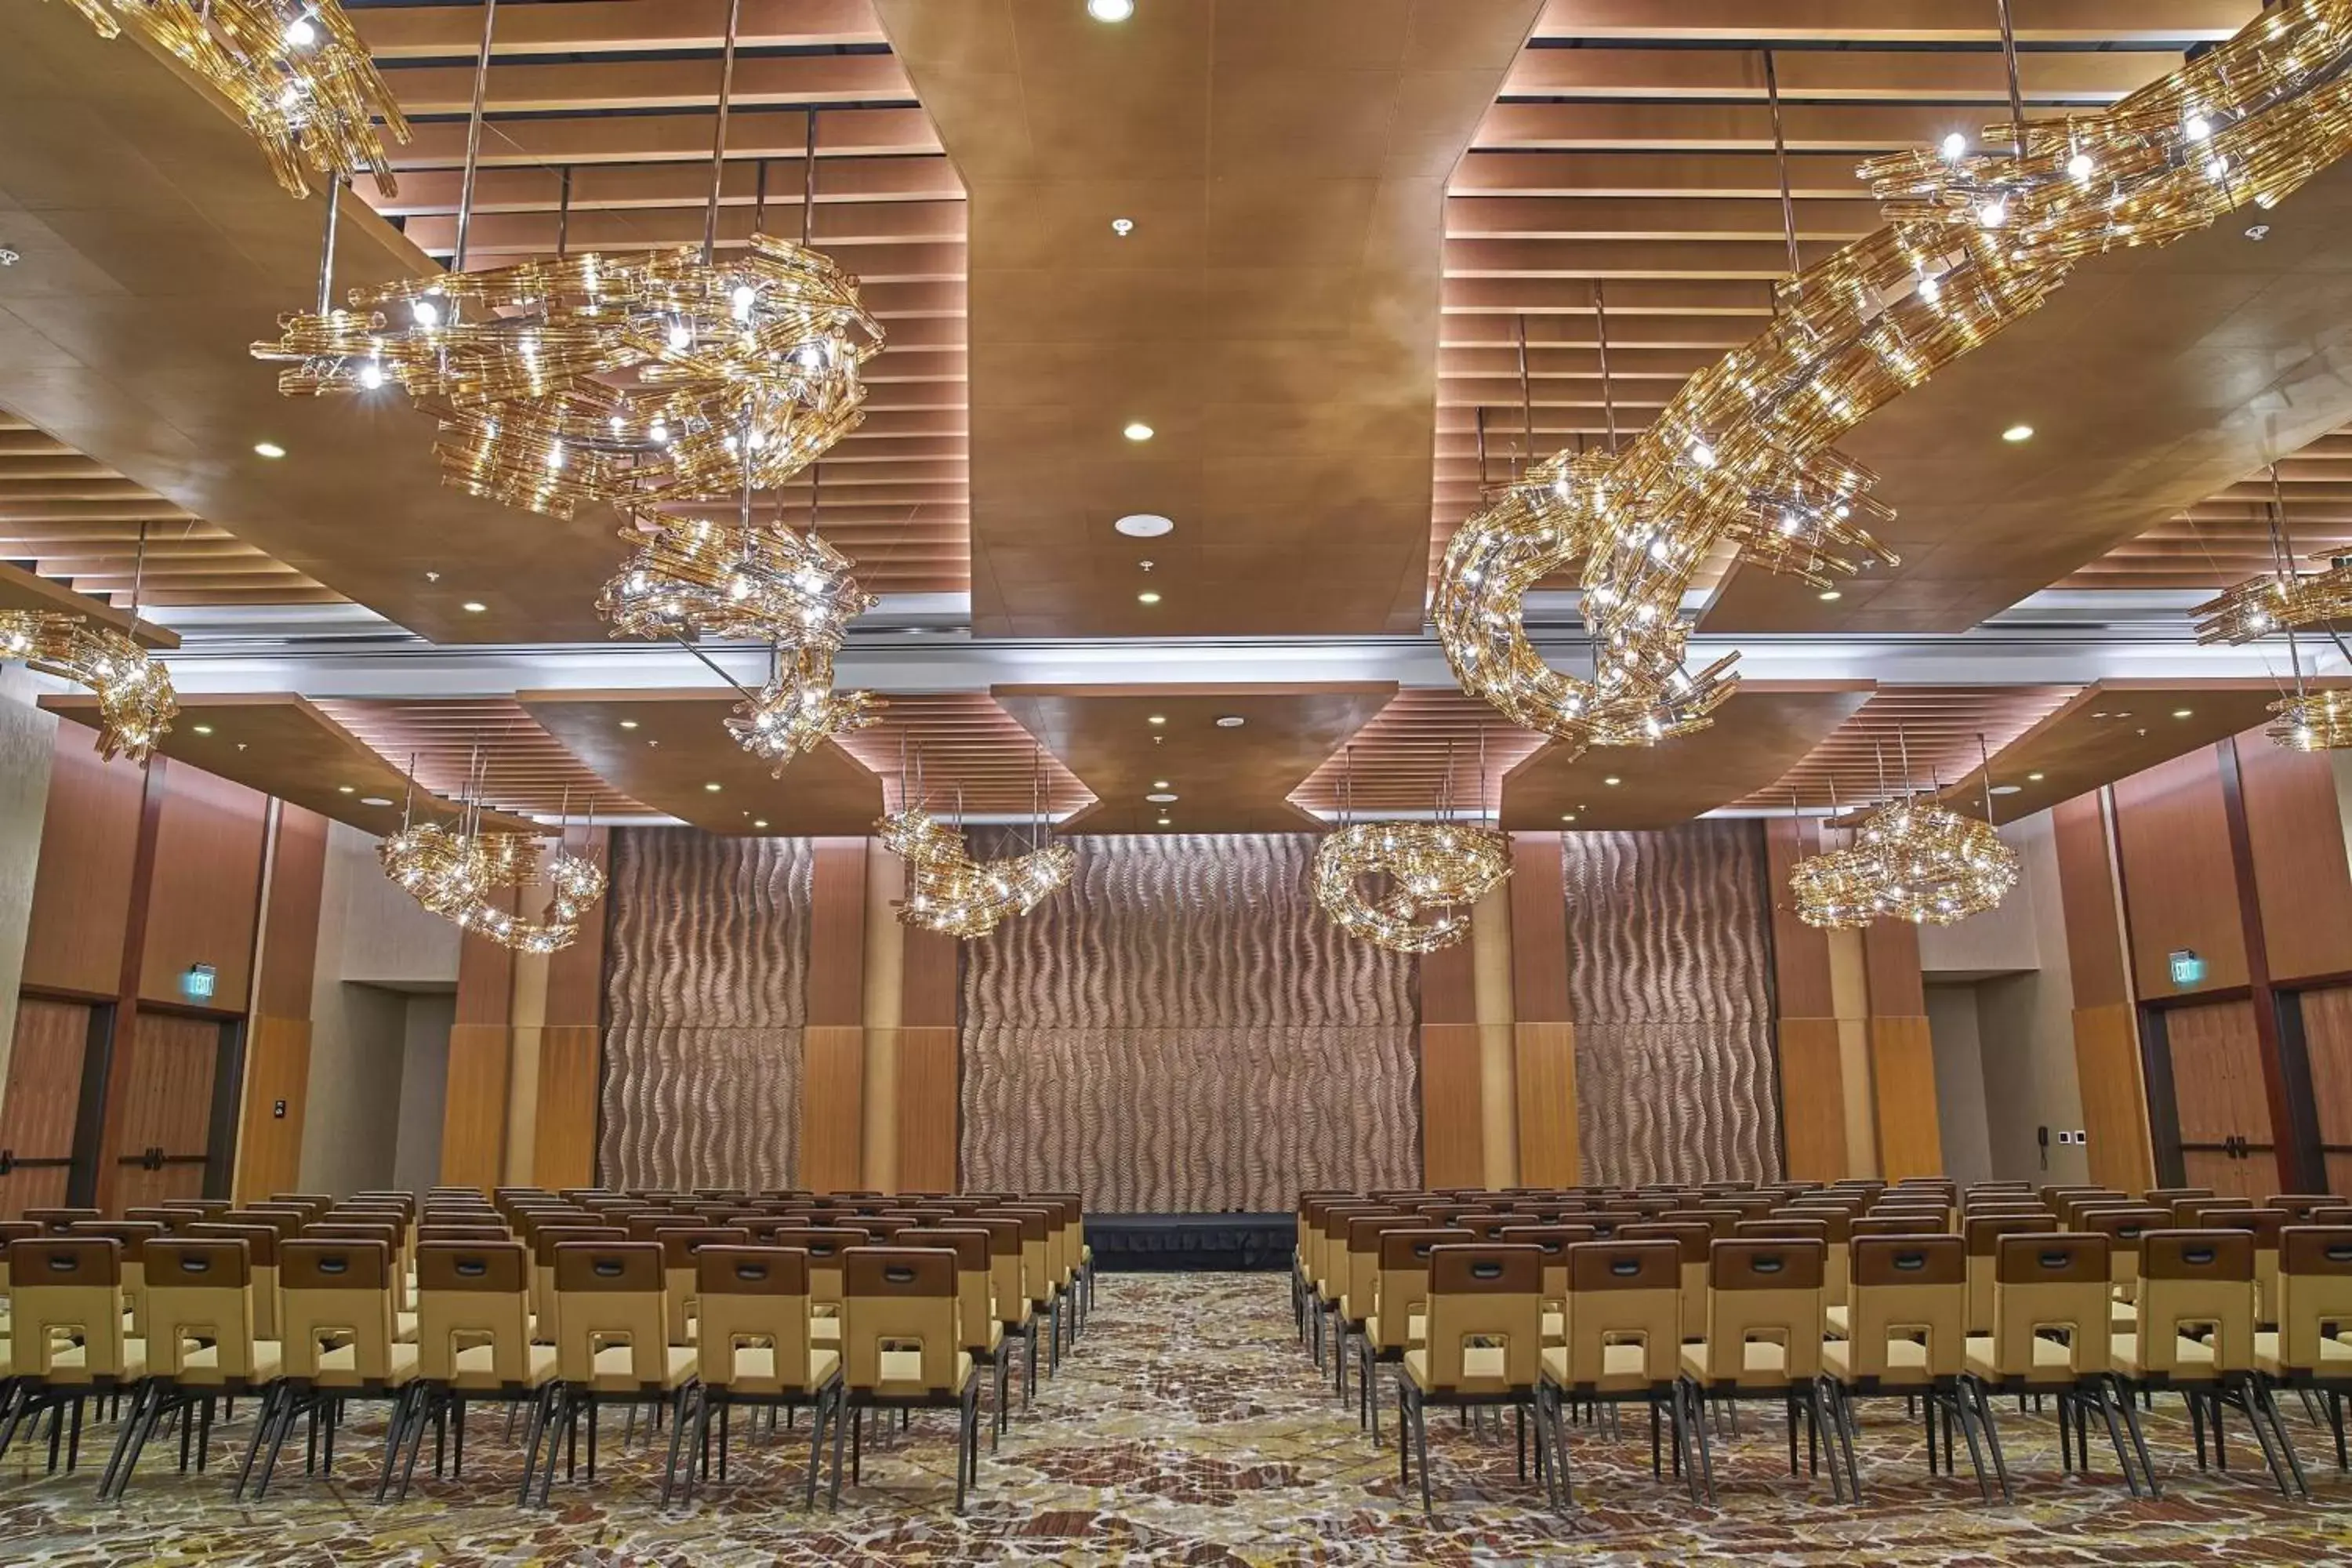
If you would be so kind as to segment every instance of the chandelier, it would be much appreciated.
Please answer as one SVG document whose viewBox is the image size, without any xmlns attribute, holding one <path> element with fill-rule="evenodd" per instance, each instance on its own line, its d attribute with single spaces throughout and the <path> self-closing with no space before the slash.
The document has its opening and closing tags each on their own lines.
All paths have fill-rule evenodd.
<svg viewBox="0 0 2352 1568">
<path fill-rule="evenodd" d="M 1891 514 L 1866 495 L 1875 477 L 1830 446 L 1874 410 L 2038 307 L 2086 256 L 2179 238 L 2248 201 L 2271 205 L 2352 148 L 2352 98 L 2342 79 L 2352 53 L 2352 0 L 2302 0 L 2259 15 L 2232 38 L 2103 112 L 2026 124 L 2011 71 L 2011 119 L 1974 149 L 1958 133 L 1937 147 L 1864 163 L 1889 224 L 1790 278 L 1779 289 L 1773 325 L 1690 380 L 1628 447 L 1535 466 L 1453 536 L 1433 596 L 1437 631 L 1460 685 L 1521 724 L 1576 744 L 1647 744 L 1700 725 L 1732 689 L 1731 657 L 1695 672 L 1687 668 L 1681 602 L 1700 566 L 1725 555 L 1822 586 L 1875 559 L 1895 564 L 1866 529 Z M 1539 581 L 1572 568 L 1578 572 L 1596 667 L 1590 680 L 1549 668 L 1522 627 L 1523 595 Z M 2004 46 L 2015 49 L 2001 6 Z"/>
<path fill-rule="evenodd" d="M 380 858 L 386 874 L 427 910 L 513 951 L 544 954 L 566 947 L 576 938 L 581 916 L 605 891 L 605 876 L 600 865 L 559 845 L 553 856 L 543 856 L 543 841 L 533 835 L 480 831 L 470 814 L 456 825 L 410 824 L 379 844 Z M 548 903 L 539 917 L 527 920 L 495 905 L 493 896 L 542 879 L 551 885 Z"/>
<path fill-rule="evenodd" d="M 2352 691 L 2337 689 L 2302 691 L 2283 697 L 2268 706 L 2273 717 L 2264 731 L 2269 739 L 2281 747 L 2305 752 L 2352 749 Z"/>
<path fill-rule="evenodd" d="M 1510 874 L 1507 838 L 1497 829 L 1459 822 L 1387 821 L 1348 824 L 1325 836 L 1316 849 L 1311 874 L 1316 899 L 1326 915 L 1349 933 L 1396 952 L 1422 953 L 1454 945 L 1470 934 L 1470 907 Z M 1384 876 L 1386 889 L 1376 895 L 1367 892 L 1367 879 Z"/>
<path fill-rule="evenodd" d="M 900 922 L 964 940 L 987 936 L 1004 920 L 1024 914 L 1068 884 L 1076 869 L 1076 856 L 1066 845 L 1048 842 L 1020 855 L 985 860 L 972 859 L 965 836 L 917 805 L 890 813 L 877 822 L 877 833 L 884 847 L 901 858 L 907 868 L 907 894 L 896 906 Z"/>
<path fill-rule="evenodd" d="M 1791 889 L 1800 918 L 1811 926 L 1857 930 L 1883 917 L 1938 925 L 1949 925 L 1995 908 L 2019 879 L 2019 858 L 1987 821 L 1963 815 L 1939 804 L 1906 799 L 1864 818 L 1849 847 L 1801 859 L 1791 871 Z"/>
<path fill-rule="evenodd" d="M 405 144 L 409 124 L 336 0 L 69 0 L 104 38 L 115 38 L 127 25 L 183 64 L 229 102 L 262 147 L 280 185 L 298 197 L 310 194 L 310 171 L 344 182 L 365 168 L 386 196 L 397 192 L 382 131 Z"/>
<path fill-rule="evenodd" d="M 2318 573 L 2300 574 L 2284 563 L 2274 574 L 2253 578 L 2196 607 L 2190 612 L 2199 621 L 2197 631 L 2199 643 L 2242 644 L 2277 633 L 2334 622 L 2352 616 L 2352 558 L 2331 552 L 2321 557 L 2328 565 Z"/>
<path fill-rule="evenodd" d="M 134 762 L 145 762 L 178 711 L 170 674 L 127 634 L 63 611 L 0 611 L 0 657 L 21 659 L 36 670 L 71 680 L 90 689 L 100 702 L 99 748 L 101 757 L 125 756 Z"/>
</svg>

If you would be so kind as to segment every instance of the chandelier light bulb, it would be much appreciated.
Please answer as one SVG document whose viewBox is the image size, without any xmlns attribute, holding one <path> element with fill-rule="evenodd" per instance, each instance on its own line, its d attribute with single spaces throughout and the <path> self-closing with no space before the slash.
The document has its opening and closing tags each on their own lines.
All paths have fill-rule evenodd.
<svg viewBox="0 0 2352 1568">
<path fill-rule="evenodd" d="M 1968 142 L 1964 133 L 1954 132 L 1947 134 L 1942 140 L 1939 149 L 1942 157 L 1948 162 L 1958 162 L 1967 152 Z"/>
<path fill-rule="evenodd" d="M 2069 176 L 2077 181 L 2088 180 L 2095 167 L 2090 153 L 2078 152 L 2069 159 L 2066 167 Z"/>
</svg>

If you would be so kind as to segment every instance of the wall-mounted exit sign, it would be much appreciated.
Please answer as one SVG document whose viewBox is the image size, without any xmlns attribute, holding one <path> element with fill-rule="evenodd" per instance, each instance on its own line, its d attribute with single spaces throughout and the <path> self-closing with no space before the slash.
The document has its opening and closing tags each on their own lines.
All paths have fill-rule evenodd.
<svg viewBox="0 0 2352 1568">
<path fill-rule="evenodd" d="M 210 1002 L 215 995 L 216 972 L 214 966 L 206 963 L 194 963 L 181 975 L 180 987 L 184 998 L 195 1002 Z"/>
<path fill-rule="evenodd" d="M 2183 949 L 2171 952 L 2168 955 L 2169 974 L 2171 982 L 2176 988 L 2186 988 L 2200 983 L 2205 976 L 2206 969 L 2205 963 L 2195 951 Z"/>
</svg>

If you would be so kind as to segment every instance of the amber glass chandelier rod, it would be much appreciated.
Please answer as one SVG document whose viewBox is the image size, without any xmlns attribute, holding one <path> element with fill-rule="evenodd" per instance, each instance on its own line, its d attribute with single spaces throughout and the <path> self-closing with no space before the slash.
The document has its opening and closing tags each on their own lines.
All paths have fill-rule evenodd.
<svg viewBox="0 0 2352 1568">
<path fill-rule="evenodd" d="M 2014 146 L 2017 154 L 2021 158 L 2028 150 L 2019 59 L 2010 0 L 1997 0 L 2000 31 L 2005 68 Z"/>
<path fill-rule="evenodd" d="M 1797 228 L 1789 169 L 1775 55 L 1771 49 L 1763 50 L 1763 64 L 1770 116 L 1779 191 L 1791 279 L 1801 270 L 1798 244 Z"/>
<path fill-rule="evenodd" d="M 485 0 L 483 30 L 478 55 L 473 88 L 453 258 L 450 268 L 452 273 L 465 269 L 484 120 L 488 69 L 490 62 L 498 0 Z"/>
<path fill-rule="evenodd" d="M 730 0 L 723 47 L 721 76 L 716 109 L 710 191 L 707 211 L 701 260 L 708 267 L 715 257 L 719 212 L 722 190 L 729 107 L 737 47 L 741 0 Z"/>
</svg>

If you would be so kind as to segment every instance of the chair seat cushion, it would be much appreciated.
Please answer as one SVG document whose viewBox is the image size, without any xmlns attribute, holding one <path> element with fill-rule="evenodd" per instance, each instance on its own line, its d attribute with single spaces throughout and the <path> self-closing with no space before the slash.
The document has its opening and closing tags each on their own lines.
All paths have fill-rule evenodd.
<svg viewBox="0 0 2352 1568">
<path fill-rule="evenodd" d="M 217 1344 L 206 1343 L 183 1354 L 177 1383 L 189 1386 L 220 1386 L 229 1381 L 220 1371 Z M 253 1345 L 252 1372 L 246 1381 L 256 1385 L 272 1381 L 280 1374 L 281 1348 L 276 1342 L 257 1341 Z"/>
<path fill-rule="evenodd" d="M 463 1348 L 454 1356 L 451 1387 L 457 1389 L 495 1389 L 505 1385 L 497 1374 L 495 1347 L 485 1344 Z M 552 1380 L 557 1375 L 558 1355 L 553 1346 L 534 1344 L 528 1347 L 528 1358 L 524 1385 L 536 1388 Z"/>
<path fill-rule="evenodd" d="M 645 1386 L 645 1381 L 636 1374 L 634 1346 L 622 1344 L 606 1347 L 596 1353 L 588 1386 L 595 1392 L 626 1392 Z M 666 1390 L 676 1388 L 693 1379 L 697 1370 L 697 1352 L 692 1347 L 668 1346 L 665 1348 L 658 1386 Z"/>
<path fill-rule="evenodd" d="M 1364 1331 L 1369 1341 L 1376 1347 L 1385 1349 L 1400 1348 L 1381 1326 L 1382 1321 L 1376 1314 L 1365 1321 Z M 1423 1342 L 1426 1321 L 1425 1315 L 1414 1312 L 1408 1317 L 1404 1344 L 1408 1346 Z"/>
<path fill-rule="evenodd" d="M 2219 1375 L 2213 1344 L 2176 1335 L 2173 1364 L 2168 1374 L 2178 1381 L 2210 1381 Z M 2136 1331 L 2114 1332 L 2111 1337 L 2111 1360 L 2114 1369 L 2127 1378 L 2141 1377 L 2148 1373 L 2140 1357 L 2139 1337 Z"/>
<path fill-rule="evenodd" d="M 930 1386 L 924 1382 L 921 1352 L 918 1350 L 885 1351 L 879 1352 L 879 1381 L 875 1392 L 888 1397 L 945 1393 L 961 1393 L 971 1377 L 973 1362 L 969 1353 L 959 1351 L 955 1360 L 950 1386 L 944 1389 Z"/>
<path fill-rule="evenodd" d="M 1885 1366 L 1877 1374 L 1882 1383 L 1899 1386 L 1926 1385 L 1933 1381 L 1928 1368 L 1927 1345 L 1919 1341 L 1903 1336 L 1888 1340 L 1884 1355 Z M 1822 1351 L 1823 1371 L 1840 1382 L 1851 1382 L 1857 1375 L 1853 1367 L 1853 1341 L 1847 1339 L 1824 1341 Z"/>
<path fill-rule="evenodd" d="M 705 1382 L 722 1384 L 735 1393 L 747 1395 L 777 1395 L 788 1393 L 813 1394 L 833 1377 L 840 1366 L 839 1352 L 833 1349 L 811 1349 L 806 1380 L 788 1386 L 777 1374 L 775 1352 L 770 1347 L 740 1347 L 733 1352 L 731 1369 L 722 1360 L 703 1369 Z"/>
<path fill-rule="evenodd" d="M 346 1343 L 320 1353 L 313 1380 L 319 1386 L 330 1388 L 353 1388 L 365 1386 L 368 1381 L 361 1375 L 358 1368 L 355 1344 Z M 387 1347 L 386 1374 L 383 1381 L 389 1386 L 404 1385 L 415 1376 L 417 1354 L 413 1343 L 394 1343 Z"/>
<path fill-rule="evenodd" d="M 50 1382 L 72 1384 L 90 1383 L 85 1343 L 78 1341 L 54 1352 L 51 1358 Z M 121 1378 L 125 1381 L 136 1380 L 146 1376 L 145 1342 L 126 1337 L 122 1342 Z M 32 1370 L 29 1364 L 21 1370 L 28 1375 Z"/>
<path fill-rule="evenodd" d="M 1650 1388 L 1645 1348 L 1638 1343 L 1612 1343 L 1602 1346 L 1603 1365 L 1601 1377 L 1591 1385 L 1597 1393 L 1631 1392 Z M 1561 1345 L 1546 1345 L 1542 1351 L 1542 1374 L 1559 1387 L 1571 1387 L 1567 1348 Z"/>
<path fill-rule="evenodd" d="M 1850 1331 L 1850 1314 L 1848 1306 L 1841 1304 L 1833 1304 L 1824 1307 L 1824 1320 L 1831 1333 L 1839 1338 L 1846 1337 Z"/>
<path fill-rule="evenodd" d="M 815 1317 L 811 1319 L 811 1336 L 813 1341 L 837 1343 L 841 1337 L 841 1320 L 837 1317 Z"/>
<path fill-rule="evenodd" d="M 2072 1382 L 2075 1374 L 2069 1347 L 2037 1334 L 2032 1340 L 2032 1368 L 2019 1374 L 2026 1383 L 2060 1384 Z M 1995 1363 L 1995 1339 L 1990 1335 L 1970 1335 L 1967 1342 L 1966 1370 L 1986 1383 L 1999 1383 L 2006 1380 Z"/>
<path fill-rule="evenodd" d="M 2281 1336 L 2276 1331 L 2261 1331 L 2255 1334 L 2255 1357 L 2258 1369 L 2269 1377 L 2280 1377 L 2294 1373 L 2315 1373 L 2326 1377 L 2352 1377 L 2352 1344 L 2345 1343 L 2341 1336 L 2321 1336 L 2317 1342 L 2317 1366 L 2287 1366 L 2282 1355 Z"/>
<path fill-rule="evenodd" d="M 1734 1382 L 1769 1385 L 1784 1381 L 1788 1378 L 1786 1347 L 1769 1341 L 1753 1340 L 1744 1342 L 1741 1366 L 1734 1375 Z M 1686 1342 L 1682 1350 L 1681 1363 L 1685 1373 L 1703 1383 L 1714 1380 L 1706 1341 Z"/>
<path fill-rule="evenodd" d="M 1547 1311 L 1542 1314 L 1541 1328 L 1542 1342 L 1547 1345 L 1565 1344 L 1566 1321 L 1565 1312 Z"/>
<path fill-rule="evenodd" d="M 416 1313 L 406 1311 L 395 1311 L 394 1316 L 394 1342 L 401 1343 L 415 1343 L 418 1330 L 418 1317 Z"/>
<path fill-rule="evenodd" d="M 1507 1386 L 1507 1359 L 1503 1346 L 1466 1346 L 1463 1351 L 1460 1390 L 1474 1392 L 1494 1392 Z M 1407 1349 L 1402 1362 L 1407 1374 L 1423 1393 L 1452 1392 L 1455 1390 L 1439 1390 L 1432 1382 L 1426 1345 Z"/>
</svg>

